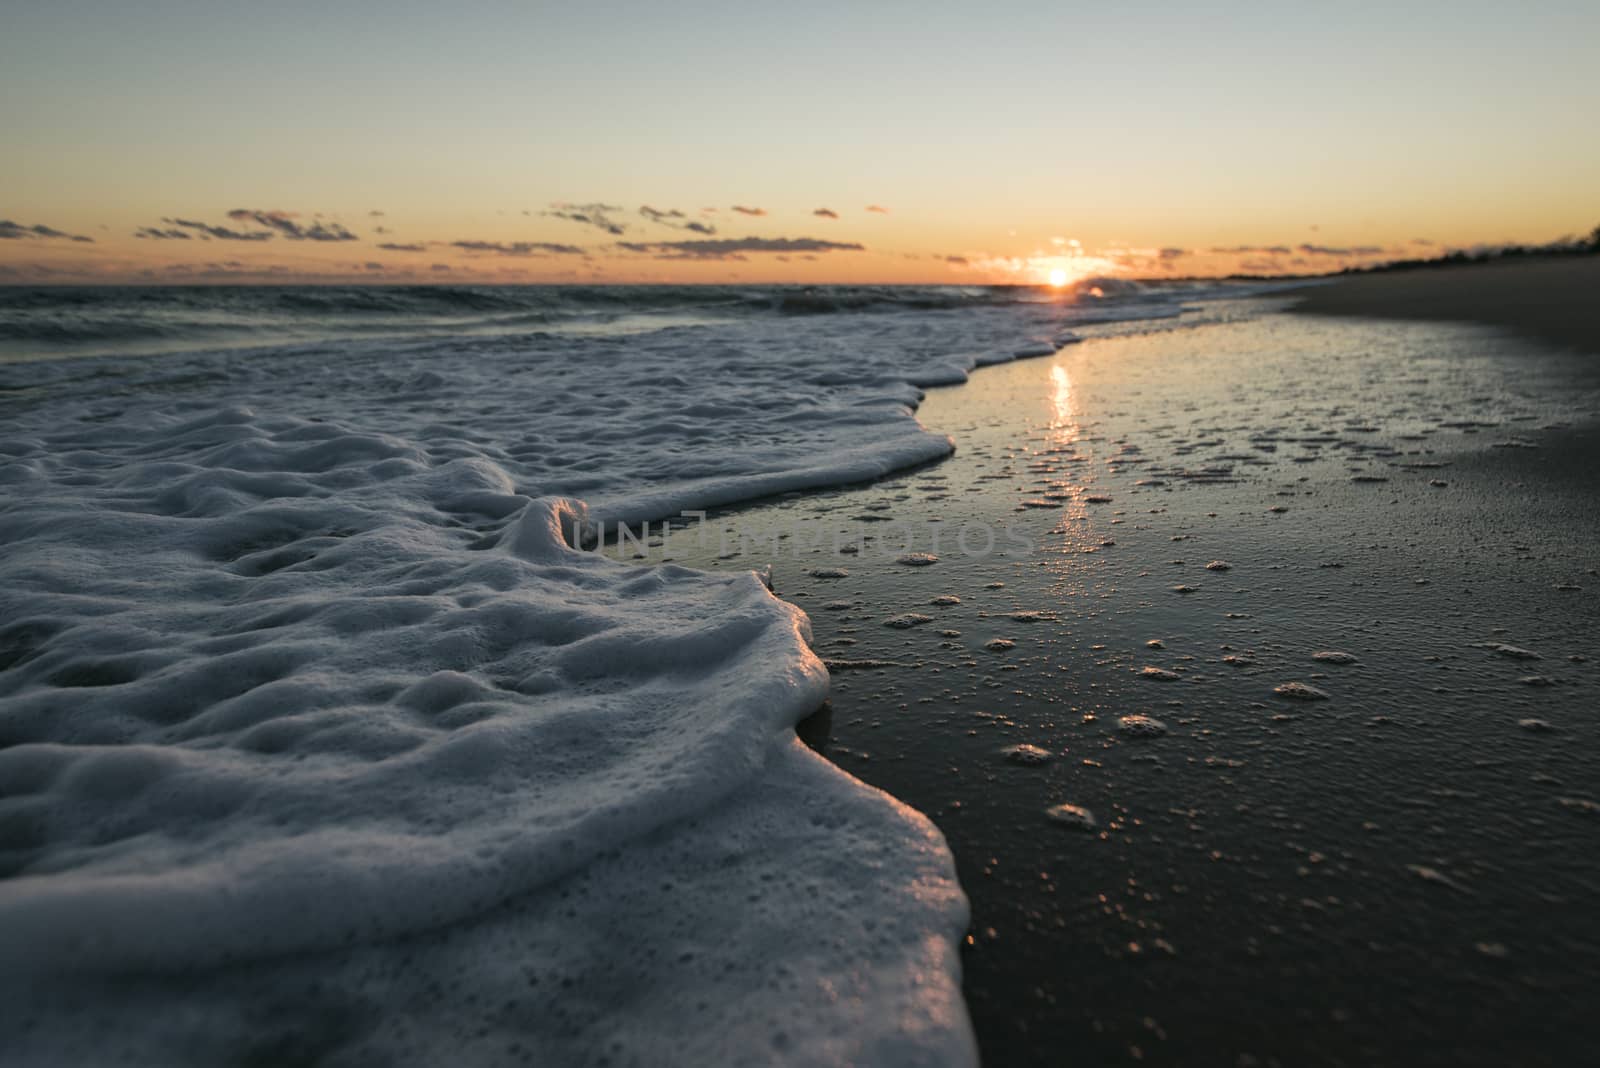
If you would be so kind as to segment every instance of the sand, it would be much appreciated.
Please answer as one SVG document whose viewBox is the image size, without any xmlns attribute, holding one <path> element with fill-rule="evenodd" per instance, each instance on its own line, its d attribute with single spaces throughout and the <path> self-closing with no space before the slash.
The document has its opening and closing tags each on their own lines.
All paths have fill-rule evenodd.
<svg viewBox="0 0 1600 1068">
<path fill-rule="evenodd" d="M 811 614 L 815 647 L 832 668 L 831 703 L 804 736 L 843 768 L 930 815 L 948 838 L 973 908 L 963 983 L 986 1064 L 1571 1064 L 1596 975 L 1600 727 L 1591 711 L 1600 662 L 1595 627 L 1597 493 L 1573 473 L 1571 438 L 1600 414 L 1585 360 L 1477 326 L 1284 316 L 1268 311 L 1255 320 L 1082 342 L 1052 358 L 980 369 L 966 386 L 930 392 L 918 417 L 957 441 L 952 458 L 869 485 L 786 497 L 714 514 L 702 546 L 692 525 L 652 549 L 696 568 L 770 567 L 776 592 Z M 1295 681 L 1328 697 L 1298 701 L 1278 689 Z M 884 624 L 912 611 L 932 620 L 906 629 Z M 938 555 L 927 567 L 898 564 L 907 551 Z"/>
<path fill-rule="evenodd" d="M 1550 343 L 1590 354 L 1600 354 L 1600 256 L 1519 261 L 1502 264 L 1453 266 L 1355 276 L 1307 289 L 1294 311 L 1322 315 L 1434 321 L 1467 321 L 1509 328 Z"/>
</svg>

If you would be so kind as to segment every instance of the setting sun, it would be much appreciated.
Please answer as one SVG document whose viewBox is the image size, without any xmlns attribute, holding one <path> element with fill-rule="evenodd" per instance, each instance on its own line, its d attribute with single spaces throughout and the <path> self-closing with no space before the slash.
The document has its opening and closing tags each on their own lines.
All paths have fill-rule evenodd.
<svg viewBox="0 0 1600 1068">
<path fill-rule="evenodd" d="M 1061 288 L 1066 284 L 1068 277 L 1067 270 L 1058 267 L 1050 270 L 1048 276 L 1049 285 L 1056 288 Z"/>
</svg>

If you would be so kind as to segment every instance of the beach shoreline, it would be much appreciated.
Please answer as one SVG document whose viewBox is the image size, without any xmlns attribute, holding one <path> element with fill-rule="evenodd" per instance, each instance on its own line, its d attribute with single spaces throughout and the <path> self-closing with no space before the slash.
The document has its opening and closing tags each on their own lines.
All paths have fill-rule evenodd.
<svg viewBox="0 0 1600 1068">
<path fill-rule="evenodd" d="M 1045 359 L 987 367 L 962 388 L 928 393 L 918 418 L 957 441 L 954 456 L 882 480 L 725 509 L 666 538 L 649 555 L 708 570 L 770 565 L 776 592 L 811 615 L 815 649 L 833 673 L 829 705 L 806 739 L 847 771 L 928 815 L 946 836 L 972 906 L 963 986 L 986 1063 L 1045 1064 L 1067 1047 L 1094 1063 L 1345 1063 L 1561 1061 L 1559 1027 L 1587 965 L 1569 947 L 1589 926 L 1575 910 L 1588 865 L 1565 862 L 1585 829 L 1588 723 L 1581 711 L 1594 657 L 1583 621 L 1592 499 L 1564 462 L 1570 433 L 1594 420 L 1592 401 L 1569 412 L 1552 399 L 1585 363 L 1476 327 L 1312 320 L 1265 311 L 1257 321 L 1090 340 Z M 1513 1035 L 1461 1024 L 1463 1004 L 1477 1020 L 1508 1012 L 1527 1024 Z M 1096 823 L 1086 830 L 1047 816 L 1056 805 L 1081 806 Z M 1545 871 L 1541 902 L 1530 906 L 1518 873 Z M 1297 681 L 1330 695 L 1310 703 L 1276 691 Z M 1544 657 L 1528 664 L 1485 647 L 1499 641 Z M 901 549 L 940 555 L 932 566 L 905 567 Z M 1226 351 L 1228 376 L 1205 369 Z"/>
<path fill-rule="evenodd" d="M 1516 262 L 1443 266 L 1345 276 L 1292 291 L 1300 300 L 1290 309 L 1297 314 L 1398 320 L 1471 322 L 1509 329 L 1554 345 L 1590 355 L 1600 354 L 1600 304 L 1593 295 L 1600 292 L 1600 256 L 1529 259 Z"/>
</svg>

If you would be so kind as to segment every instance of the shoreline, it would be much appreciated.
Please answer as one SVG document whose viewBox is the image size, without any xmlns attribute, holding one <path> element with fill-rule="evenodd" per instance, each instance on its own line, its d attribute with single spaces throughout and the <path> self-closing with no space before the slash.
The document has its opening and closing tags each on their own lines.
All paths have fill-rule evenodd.
<svg viewBox="0 0 1600 1068">
<path fill-rule="evenodd" d="M 1503 328 L 1587 355 L 1600 355 L 1600 302 L 1593 296 L 1600 291 L 1600 255 L 1533 262 L 1430 267 L 1339 278 L 1331 282 L 1289 291 L 1301 299 L 1289 310 L 1302 315 L 1441 322 L 1469 322 Z"/>
<path fill-rule="evenodd" d="M 957 390 L 930 390 L 918 418 L 958 442 L 953 457 L 878 481 L 714 511 L 712 526 L 769 537 L 737 555 L 692 546 L 694 528 L 668 534 L 650 557 L 709 570 L 771 565 L 776 594 L 809 612 L 816 651 L 833 669 L 829 703 L 805 728 L 806 740 L 849 773 L 928 815 L 945 835 L 974 911 L 963 962 L 965 994 L 986 1063 L 1045 1064 L 1064 1047 L 1093 1062 L 1391 1063 L 1454 1056 L 1456 1064 L 1559 1063 L 1560 1026 L 1586 963 L 1568 948 L 1594 926 L 1575 909 L 1592 865 L 1566 861 L 1585 828 L 1582 785 L 1594 779 L 1583 696 L 1591 683 L 1583 592 L 1556 592 L 1581 583 L 1594 507 L 1556 460 L 1565 430 L 1595 410 L 1562 412 L 1549 378 L 1521 375 L 1543 392 L 1508 403 L 1492 386 L 1540 351 L 1471 328 L 1314 323 L 1269 313 L 1256 322 L 1086 342 L 1043 360 L 1002 364 Z M 896 521 L 917 532 L 1016 523 L 1037 539 L 1028 551 L 970 555 L 942 548 L 934 566 L 903 567 L 883 545 L 843 556 L 815 547 L 831 531 L 889 541 Z M 1419 344 L 1440 366 L 1440 396 L 1419 413 L 1408 385 L 1418 369 L 1377 354 L 1385 340 Z M 1305 351 L 1362 354 L 1335 386 L 1276 354 L 1295 327 Z M 1230 375 L 1250 388 L 1241 407 L 1193 355 L 1244 341 L 1253 346 Z M 1499 1036 L 1460 1022 L 1512 1011 L 1546 1038 Z M 1045 811 L 1062 803 L 1087 808 L 1098 822 L 1089 832 L 1050 821 Z M 1289 680 L 1326 690 L 1330 699 L 1306 705 L 1273 692 Z M 1527 666 L 1482 650 L 1490 638 L 1543 653 Z M 1120 728 L 1130 713 L 1161 721 L 1158 737 Z M 1242 419 L 1265 397 L 1282 423 Z M 1470 544 L 1420 538 L 1466 525 Z M 1522 882 L 1536 873 L 1545 891 L 1535 908 Z M 1558 681 L 1546 688 L 1516 681 L 1537 670 Z M 1313 661 L 1328 648 L 1350 654 L 1355 663 Z M 1546 735 L 1516 726 L 1519 717 L 1552 725 Z M 1015 746 L 1035 746 L 1037 763 L 1011 757 Z M 1553 356 L 1540 363 L 1564 374 L 1576 365 Z M 1387 375 L 1381 392 L 1362 395 L 1375 372 Z"/>
</svg>

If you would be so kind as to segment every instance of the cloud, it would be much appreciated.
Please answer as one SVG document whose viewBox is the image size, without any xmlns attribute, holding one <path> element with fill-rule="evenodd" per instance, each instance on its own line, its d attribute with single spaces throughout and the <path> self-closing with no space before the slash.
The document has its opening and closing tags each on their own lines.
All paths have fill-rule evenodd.
<svg viewBox="0 0 1600 1068">
<path fill-rule="evenodd" d="M 81 243 L 94 243 L 94 239 L 86 236 L 70 234 L 42 224 L 21 224 L 8 219 L 0 219 L 0 239 L 28 239 L 32 238 L 61 239 Z"/>
<path fill-rule="evenodd" d="M 825 207 L 816 209 L 812 212 L 813 216 L 830 219 L 839 219 L 838 213 Z"/>
<path fill-rule="evenodd" d="M 443 273 L 450 272 L 453 268 L 447 264 L 436 263 L 429 266 L 430 271 L 438 273 Z"/>
<path fill-rule="evenodd" d="M 1284 246 L 1259 246 L 1243 245 L 1228 247 L 1212 247 L 1208 251 L 1215 254 L 1258 255 L 1288 255 L 1292 250 Z"/>
<path fill-rule="evenodd" d="M 876 204 L 868 204 L 864 210 L 870 213 L 885 214 L 889 214 L 889 208 Z"/>
<path fill-rule="evenodd" d="M 386 213 L 384 211 L 375 209 L 368 212 L 369 217 L 385 217 Z"/>
<path fill-rule="evenodd" d="M 550 255 L 580 255 L 585 252 L 580 246 L 540 242 L 515 242 L 511 243 L 465 240 L 459 240 L 448 243 L 452 247 L 458 248 L 471 252 L 481 252 L 499 255 L 520 257 Z"/>
<path fill-rule="evenodd" d="M 293 214 L 279 211 L 266 211 L 246 209 L 236 209 L 228 212 L 228 218 L 237 221 L 248 221 L 277 232 L 289 240 L 308 240 L 326 242 L 360 240 L 356 235 L 337 222 L 325 223 L 319 220 L 308 226 L 303 226 L 295 222 Z"/>
<path fill-rule="evenodd" d="M 749 216 L 762 217 L 767 215 L 767 211 L 763 208 L 740 205 L 733 205 L 731 210 L 737 213 Z"/>
<path fill-rule="evenodd" d="M 165 240 L 191 240 L 192 236 L 188 231 L 178 228 L 163 229 L 155 227 L 142 227 L 132 235 L 140 239 Z"/>
<path fill-rule="evenodd" d="M 947 255 L 943 258 L 946 263 L 958 266 L 966 266 L 970 263 L 967 257 L 958 255 Z"/>
<path fill-rule="evenodd" d="M 422 243 L 379 243 L 376 247 L 381 250 L 404 252 L 421 252 L 426 250 L 429 246 Z"/>
<path fill-rule="evenodd" d="M 182 227 L 197 231 L 208 237 L 224 240 L 251 241 L 269 241 L 273 236 L 272 232 L 260 231 L 237 231 L 199 221 L 179 218 L 163 217 L 161 221 L 171 227 Z M 147 231 L 155 228 L 146 228 Z"/>
<path fill-rule="evenodd" d="M 1159 250 L 1159 257 L 1163 260 L 1171 260 L 1183 257 L 1188 254 L 1188 250 L 1182 248 L 1170 247 L 1165 247 Z"/>
<path fill-rule="evenodd" d="M 610 218 L 610 214 L 624 210 L 621 206 L 602 203 L 577 204 L 561 202 L 551 204 L 551 210 L 543 211 L 542 215 L 548 216 L 595 227 L 614 236 L 620 236 L 627 232 L 627 227 Z"/>
<path fill-rule="evenodd" d="M 743 238 L 739 239 L 697 240 L 666 242 L 618 242 L 618 247 L 627 251 L 652 254 L 659 259 L 731 260 L 743 259 L 745 253 L 769 253 L 786 254 L 840 251 L 864 251 L 864 246 L 854 243 L 844 243 L 812 238 Z"/>
<path fill-rule="evenodd" d="M 647 220 L 664 226 L 710 236 L 716 233 L 715 227 L 708 223 L 688 219 L 684 212 L 676 209 L 664 211 L 646 205 L 639 208 L 639 214 Z"/>
<path fill-rule="evenodd" d="M 1381 254 L 1385 252 L 1384 248 L 1377 246 L 1336 247 L 1308 244 L 1302 244 L 1298 246 L 1300 252 L 1308 255 L 1331 256 L 1367 256 Z"/>
</svg>

